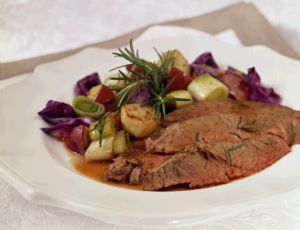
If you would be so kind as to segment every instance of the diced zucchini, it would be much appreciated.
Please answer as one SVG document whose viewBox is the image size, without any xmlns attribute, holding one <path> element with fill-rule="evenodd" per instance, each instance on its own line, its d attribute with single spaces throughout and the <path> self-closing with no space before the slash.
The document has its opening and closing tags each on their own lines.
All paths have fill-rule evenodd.
<svg viewBox="0 0 300 230">
<path fill-rule="evenodd" d="M 179 91 L 174 91 L 166 95 L 166 97 L 176 98 L 189 99 L 191 100 L 189 101 L 172 101 L 168 102 L 168 105 L 172 106 L 176 108 L 179 108 L 186 105 L 193 103 L 193 99 L 190 93 L 186 90 L 177 90 Z"/>
<path fill-rule="evenodd" d="M 196 78 L 191 82 L 187 88 L 188 92 L 189 91 L 193 98 L 194 98 L 198 101 L 203 100 L 212 100 L 223 99 L 227 97 L 228 97 L 228 89 L 220 80 L 213 76 L 208 73 L 206 73 Z"/>
</svg>

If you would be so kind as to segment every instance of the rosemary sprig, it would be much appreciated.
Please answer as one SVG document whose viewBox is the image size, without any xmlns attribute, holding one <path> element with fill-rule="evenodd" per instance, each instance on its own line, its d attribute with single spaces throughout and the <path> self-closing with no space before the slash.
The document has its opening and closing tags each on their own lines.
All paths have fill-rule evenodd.
<svg viewBox="0 0 300 230">
<path fill-rule="evenodd" d="M 244 146 L 245 144 L 244 143 L 242 144 L 237 146 L 227 150 L 228 149 L 223 148 L 225 152 L 226 161 L 227 159 L 228 161 L 228 157 L 229 155 L 230 163 L 233 164 L 232 162 L 232 158 L 230 153 L 229 152 L 229 151 L 233 151 L 240 148 Z"/>
<path fill-rule="evenodd" d="M 230 134 L 234 134 L 235 135 L 240 139 L 243 141 L 243 138 L 239 135 L 236 133 L 230 132 Z"/>
<path fill-rule="evenodd" d="M 248 105 L 242 104 L 238 104 L 234 106 L 233 106 L 232 110 L 233 108 L 233 110 L 239 107 L 250 107 Z"/>
<path fill-rule="evenodd" d="M 136 69 L 128 69 L 132 74 L 132 78 L 129 77 L 119 69 L 120 77 L 110 79 L 115 80 L 124 80 L 128 83 L 123 87 L 113 90 L 119 90 L 119 92 L 115 95 L 119 97 L 116 107 L 114 111 L 120 110 L 121 106 L 131 101 L 132 95 L 138 91 L 140 96 L 140 89 L 150 88 L 151 97 L 149 101 L 141 105 L 150 105 L 155 112 L 155 118 L 159 119 L 160 112 L 162 112 L 164 119 L 166 116 L 166 103 L 172 101 L 188 101 L 191 99 L 173 98 L 169 98 L 165 96 L 168 90 L 173 83 L 175 78 L 165 86 L 166 80 L 168 76 L 169 70 L 169 66 L 172 66 L 175 58 L 173 52 L 168 51 L 166 55 L 162 55 L 158 53 L 156 49 L 154 48 L 159 57 L 161 64 L 159 67 L 156 63 L 151 63 L 139 58 L 138 51 L 135 52 L 131 39 L 130 44 L 130 49 L 125 48 L 124 51 L 119 48 L 119 53 L 113 53 L 115 57 L 119 57 L 123 58 L 133 64 L 136 65 Z M 142 75 L 137 69 L 138 68 L 144 71 Z M 118 69 L 125 66 L 120 66 L 112 70 Z"/>
<path fill-rule="evenodd" d="M 240 148 L 244 146 L 246 144 L 242 143 L 244 144 L 239 145 L 228 150 L 229 151 L 233 151 Z"/>
<path fill-rule="evenodd" d="M 141 166 L 142 164 L 142 163 L 138 158 L 134 157 L 132 158 L 137 161 Z"/>
<path fill-rule="evenodd" d="M 176 152 L 175 154 L 180 152 L 184 150 L 185 149 L 187 148 L 185 147 L 181 149 Z"/>
<path fill-rule="evenodd" d="M 258 131 L 251 128 L 253 128 L 252 125 L 256 120 L 255 119 L 251 121 L 244 125 L 242 125 L 242 117 L 241 115 L 240 120 L 238 127 L 240 129 L 244 129 L 249 132 L 256 132 Z"/>
<path fill-rule="evenodd" d="M 199 137 L 198 139 L 199 133 L 200 132 L 197 132 L 196 137 L 196 142 L 199 142 Z"/>
<path fill-rule="evenodd" d="M 102 136 L 105 123 L 106 119 L 107 119 L 108 113 L 105 113 L 98 121 L 97 125 L 98 131 L 100 135 L 99 144 L 100 148 L 102 145 Z"/>
<path fill-rule="evenodd" d="M 173 167 L 173 169 L 179 180 L 180 178 L 180 176 L 176 168 L 175 167 L 175 163 L 176 165 L 177 161 L 175 161 Z"/>
</svg>

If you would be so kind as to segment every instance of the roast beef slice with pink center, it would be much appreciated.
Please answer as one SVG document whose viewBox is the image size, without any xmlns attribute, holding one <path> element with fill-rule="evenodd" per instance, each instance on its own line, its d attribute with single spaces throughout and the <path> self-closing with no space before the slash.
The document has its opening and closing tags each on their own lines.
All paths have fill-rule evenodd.
<svg viewBox="0 0 300 230">
<path fill-rule="evenodd" d="M 224 113 L 229 113 L 248 114 L 257 115 L 263 113 L 280 113 L 292 115 L 296 117 L 300 117 L 300 111 L 295 111 L 285 106 L 269 104 L 265 103 L 248 101 L 235 101 L 231 99 L 226 99 L 224 100 L 202 101 L 193 103 L 175 110 L 168 114 L 167 113 L 166 119 L 162 120 L 161 124 L 165 126 L 169 126 L 177 122 L 181 122 L 187 119 L 191 118 L 196 117 L 203 114 L 208 114 L 217 112 Z"/>
<path fill-rule="evenodd" d="M 244 139 L 248 139 L 264 133 L 273 134 L 282 138 L 289 145 L 293 139 L 293 116 L 290 114 L 275 113 L 252 115 L 248 114 L 244 115 L 233 113 L 216 113 L 212 114 L 206 114 L 185 120 L 180 123 L 175 123 L 161 131 L 161 136 L 154 140 L 149 137 L 146 141 L 146 148 L 148 152 L 155 152 L 160 153 L 173 154 L 188 145 L 196 142 L 196 136 L 198 136 L 198 141 L 201 142 L 203 141 L 210 142 L 221 140 L 240 141 L 239 137 Z M 239 127 L 239 124 L 244 125 L 254 120 L 256 121 L 251 126 L 250 130 L 256 132 L 251 132 Z"/>
<path fill-rule="evenodd" d="M 218 141 L 210 143 L 204 142 L 192 144 L 182 151 L 174 155 L 162 165 L 145 174 L 142 178 L 143 186 L 143 190 L 157 190 L 171 186 L 181 184 L 189 184 L 189 188 L 198 188 L 225 183 L 233 179 L 248 176 L 260 171 L 277 161 L 290 151 L 289 146 L 278 136 L 266 134 L 240 142 L 228 141 Z M 225 156 L 225 151 L 241 145 L 244 144 L 242 147 L 232 151 L 228 151 L 230 155 Z"/>
</svg>

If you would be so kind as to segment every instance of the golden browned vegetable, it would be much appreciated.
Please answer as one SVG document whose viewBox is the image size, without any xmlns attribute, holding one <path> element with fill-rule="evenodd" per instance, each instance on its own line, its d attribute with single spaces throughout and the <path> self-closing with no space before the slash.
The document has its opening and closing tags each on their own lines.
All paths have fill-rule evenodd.
<svg viewBox="0 0 300 230">
<path fill-rule="evenodd" d="M 159 122 L 155 117 L 154 119 L 155 110 L 151 111 L 152 107 L 150 106 L 142 106 L 141 108 L 141 104 L 126 104 L 122 106 L 121 111 L 121 120 L 124 130 L 135 137 L 138 138 L 146 137 L 147 136 L 154 131 L 157 126 Z M 161 114 L 160 113 L 159 118 L 160 119 L 161 118 Z"/>
<path fill-rule="evenodd" d="M 190 76 L 191 75 L 190 71 L 190 67 L 188 62 L 182 54 L 181 52 L 176 49 L 169 51 L 164 53 L 163 55 L 163 59 L 167 56 L 168 52 L 173 54 L 173 57 L 175 57 L 173 64 L 173 68 L 174 67 L 184 72 Z M 161 60 L 159 60 L 157 64 L 159 66 L 161 66 Z M 172 66 L 169 66 L 169 70 L 171 67 Z"/>
</svg>

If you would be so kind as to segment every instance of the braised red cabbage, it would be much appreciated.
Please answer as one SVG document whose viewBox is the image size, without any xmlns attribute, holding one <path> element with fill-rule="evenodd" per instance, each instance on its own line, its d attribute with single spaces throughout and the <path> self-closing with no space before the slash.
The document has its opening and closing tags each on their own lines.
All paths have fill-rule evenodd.
<svg viewBox="0 0 300 230">
<path fill-rule="evenodd" d="M 99 76 L 97 72 L 95 72 L 78 81 L 76 85 L 76 94 L 79 95 L 83 95 L 85 96 L 90 89 L 95 86 L 101 84 L 101 82 Z"/>
<path fill-rule="evenodd" d="M 96 120 L 90 117 L 86 116 L 84 117 L 77 117 L 72 119 L 67 122 L 58 124 L 56 126 L 45 128 L 41 128 L 42 131 L 51 136 L 56 137 L 60 140 L 66 140 L 69 134 L 73 129 L 82 124 L 88 126 L 95 122 L 96 122 Z"/>
<path fill-rule="evenodd" d="M 248 76 L 244 73 L 234 68 L 235 67 L 228 66 L 227 70 L 224 72 L 229 73 L 233 73 L 238 72 L 242 73 L 243 77 L 248 80 L 247 77 Z"/>
<path fill-rule="evenodd" d="M 191 72 L 193 72 L 194 68 L 192 65 L 195 64 L 199 64 L 197 65 L 203 64 L 207 66 L 212 66 L 210 67 L 217 68 L 218 70 L 218 66 L 215 61 L 211 53 L 210 52 L 206 52 L 202 54 L 191 64 Z"/>
<path fill-rule="evenodd" d="M 140 94 L 139 91 L 135 92 L 132 96 L 132 99 L 134 104 L 139 103 L 143 104 L 144 103 L 149 101 L 151 96 L 149 88 L 146 87 L 145 89 L 143 88 L 140 89 Z"/>
<path fill-rule="evenodd" d="M 191 68 L 193 68 L 195 72 L 196 70 L 197 76 L 200 76 L 206 73 L 209 73 L 213 75 L 213 76 L 217 76 L 218 74 L 218 69 L 214 68 L 210 66 L 208 66 L 201 64 L 191 64 Z"/>
<path fill-rule="evenodd" d="M 76 115 L 73 109 L 73 107 L 68 104 L 61 102 L 50 100 L 47 103 L 45 108 L 37 114 L 39 115 L 45 120 L 50 123 L 55 125 L 61 123 L 67 122 L 73 119 Z"/>
<path fill-rule="evenodd" d="M 251 101 L 255 101 L 267 103 L 276 104 L 280 104 L 281 100 L 281 97 L 277 94 L 274 92 L 273 88 L 267 88 L 260 85 L 261 81 L 260 82 L 260 77 L 257 73 L 254 67 L 250 68 L 249 67 L 247 77 L 249 82 L 251 86 L 251 90 L 250 99 Z"/>
</svg>

